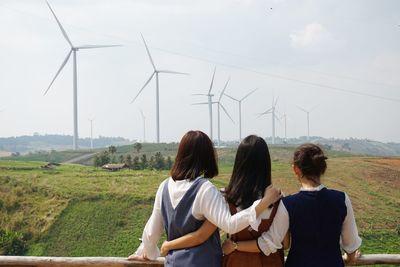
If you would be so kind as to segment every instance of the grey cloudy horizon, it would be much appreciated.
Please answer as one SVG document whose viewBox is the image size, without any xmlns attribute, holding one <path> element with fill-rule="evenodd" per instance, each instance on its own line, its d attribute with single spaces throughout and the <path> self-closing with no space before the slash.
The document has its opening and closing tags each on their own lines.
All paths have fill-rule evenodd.
<svg viewBox="0 0 400 267">
<path fill-rule="evenodd" d="M 90 136 L 90 119 L 94 118 L 94 136 L 120 136 L 130 139 L 142 139 L 142 123 L 139 108 L 146 116 L 146 141 L 155 141 L 155 81 L 151 82 L 134 103 L 129 104 L 153 71 L 140 36 L 142 32 L 158 68 L 190 73 L 189 76 L 160 74 L 160 106 L 161 142 L 178 141 L 187 130 L 196 129 L 209 133 L 208 111 L 206 106 L 194 106 L 193 103 L 207 101 L 204 97 L 191 95 L 207 92 L 214 67 L 217 68 L 214 91 L 217 98 L 227 79 L 231 78 L 226 93 L 240 99 L 254 88 L 259 89 L 242 104 L 243 135 L 256 134 L 264 137 L 271 136 L 271 114 L 257 118 L 258 114 L 270 108 L 273 97 L 278 98 L 277 109 L 280 115 L 288 114 L 288 138 L 307 135 L 306 114 L 297 108 L 314 109 L 310 114 L 310 135 L 340 138 L 364 138 L 387 142 L 400 142 L 400 74 L 400 1 L 371 1 L 352 0 L 347 2 L 306 0 L 297 1 L 279 0 L 210 0 L 198 1 L 176 0 L 167 1 L 155 0 L 99 0 L 49 0 L 50 3 L 74 44 L 122 44 L 122 47 L 78 51 L 78 87 L 79 137 Z M 45 2 L 41 0 L 0 0 L 0 116 L 0 137 L 29 135 L 35 132 L 72 135 L 72 60 L 67 64 L 47 95 L 42 95 L 70 50 Z M 226 140 L 238 140 L 238 117 L 237 104 L 224 96 L 222 102 L 234 120 L 235 125 L 221 113 L 221 139 Z M 284 126 L 282 121 L 276 123 L 276 136 L 284 137 Z M 217 135 L 216 105 L 214 106 L 214 139 Z"/>
</svg>

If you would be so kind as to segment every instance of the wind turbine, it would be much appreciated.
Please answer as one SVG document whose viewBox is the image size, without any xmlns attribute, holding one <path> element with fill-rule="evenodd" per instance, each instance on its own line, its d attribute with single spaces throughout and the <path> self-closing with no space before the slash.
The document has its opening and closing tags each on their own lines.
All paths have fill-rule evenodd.
<svg viewBox="0 0 400 267">
<path fill-rule="evenodd" d="M 209 112 L 209 117 L 210 129 L 209 136 L 212 142 L 213 142 L 213 121 L 212 110 L 212 106 L 213 102 L 212 101 L 212 97 L 215 95 L 211 94 L 211 93 L 213 86 L 216 71 L 216 67 L 215 66 L 209 90 L 207 94 L 195 94 L 193 95 L 198 95 L 207 96 L 208 98 L 208 102 L 206 103 L 197 103 L 193 105 L 204 104 L 208 104 Z"/>
<path fill-rule="evenodd" d="M 313 109 L 307 110 L 301 107 L 297 106 L 298 108 L 307 114 L 307 141 L 311 140 L 310 139 L 309 136 L 310 138 L 310 129 L 309 116 L 310 112 L 314 110 L 316 107 L 311 108 Z"/>
<path fill-rule="evenodd" d="M 145 46 L 149 59 L 153 68 L 153 72 L 149 78 L 134 98 L 131 102 L 132 104 L 140 94 L 150 82 L 155 75 L 156 79 L 156 128 L 157 132 L 156 135 L 157 143 L 160 143 L 160 133 L 159 112 L 159 73 L 177 74 L 188 75 L 188 73 L 185 73 L 168 70 L 161 70 L 156 67 L 144 38 L 142 34 L 141 33 L 141 37 Z"/>
<path fill-rule="evenodd" d="M 89 119 L 90 123 L 90 128 L 91 128 L 90 132 L 91 140 L 90 144 L 91 146 L 91 150 L 93 150 L 93 123 L 94 119 Z"/>
<path fill-rule="evenodd" d="M 258 117 L 263 116 L 261 115 L 271 114 L 272 116 L 272 144 L 275 144 L 275 119 L 279 119 L 276 114 L 276 106 L 278 99 L 275 100 L 275 102 L 273 97 L 272 102 L 272 107 L 266 111 L 262 113 L 260 113 Z"/>
<path fill-rule="evenodd" d="M 242 138 L 242 126 L 241 121 L 242 123 L 241 114 L 241 105 L 243 100 L 244 100 L 256 91 L 258 89 L 254 89 L 242 98 L 241 99 L 237 99 L 227 94 L 224 94 L 228 97 L 237 102 L 238 102 L 239 112 L 239 142 L 241 142 Z"/>
<path fill-rule="evenodd" d="M 221 100 L 223 96 L 228 84 L 230 80 L 230 77 L 229 77 L 225 84 L 225 85 L 219 97 L 218 101 L 217 101 L 213 103 L 217 104 L 217 110 L 218 128 L 218 145 L 219 147 L 221 142 L 220 133 L 220 108 L 222 108 L 225 113 L 234 124 L 234 122 L 232 118 L 227 111 L 221 102 Z"/>
<path fill-rule="evenodd" d="M 142 110 L 142 109 L 139 108 L 141 114 L 143 126 L 143 143 L 147 142 L 144 140 L 146 140 L 145 135 L 146 131 L 145 130 L 145 121 L 146 119 Z"/>
<path fill-rule="evenodd" d="M 286 111 L 281 118 L 282 119 L 283 117 L 284 121 L 284 126 L 285 136 L 284 140 L 287 145 L 287 116 Z"/>
<path fill-rule="evenodd" d="M 68 61 L 72 53 L 73 55 L 73 116 L 74 124 L 73 145 L 73 149 L 76 150 L 78 149 L 78 114 L 77 91 L 77 57 L 76 52 L 81 49 L 92 49 L 96 48 L 115 47 L 121 45 L 88 45 L 74 46 L 67 34 L 65 30 L 55 14 L 49 3 L 46 0 L 46 2 L 56 21 L 64 37 L 70 46 L 71 48 L 56 74 L 44 94 L 45 96 L 52 86 L 52 85 Z"/>
</svg>

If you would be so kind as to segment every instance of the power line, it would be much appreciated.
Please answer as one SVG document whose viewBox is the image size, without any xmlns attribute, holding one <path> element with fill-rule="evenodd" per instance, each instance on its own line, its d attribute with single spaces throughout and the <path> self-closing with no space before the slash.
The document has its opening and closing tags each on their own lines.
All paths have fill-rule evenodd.
<svg viewBox="0 0 400 267">
<path fill-rule="evenodd" d="M 240 70 L 253 73 L 260 75 L 282 80 L 323 88 L 339 92 L 368 97 L 389 101 L 400 102 L 400 98 L 395 98 L 352 90 L 310 81 L 303 80 L 289 77 L 282 75 L 261 71 L 237 65 L 220 62 L 215 60 L 181 53 L 165 49 L 152 46 L 148 46 L 154 49 L 166 53 L 192 59 L 209 63 L 215 64 L 226 67 Z M 75 25 L 65 24 L 71 27 L 93 33 L 98 35 L 102 35 L 111 38 L 118 39 L 124 42 L 140 46 L 140 43 L 136 41 L 118 36 L 97 32 L 86 28 L 74 26 Z M 1 3 L 0 6 L 4 7 L 15 12 L 43 19 L 51 21 L 51 20 L 34 14 L 9 7 Z M 245 57 L 240 55 L 228 53 L 204 47 L 203 48 L 217 53 L 224 54 L 229 54 L 232 56 L 241 57 Z M 321 73 L 321 74 L 340 77 L 340 75 L 335 75 L 316 71 L 308 70 L 311 72 Z M 372 81 L 364 81 L 359 79 L 343 76 L 341 77 L 345 78 L 359 81 L 368 82 Z M 251 57 L 246 57 L 251 59 Z M 376 83 L 380 82 L 373 82 Z"/>
</svg>

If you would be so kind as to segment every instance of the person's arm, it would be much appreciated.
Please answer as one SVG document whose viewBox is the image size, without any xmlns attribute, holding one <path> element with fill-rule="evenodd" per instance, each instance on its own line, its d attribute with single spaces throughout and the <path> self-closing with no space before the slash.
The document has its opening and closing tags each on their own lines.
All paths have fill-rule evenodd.
<svg viewBox="0 0 400 267">
<path fill-rule="evenodd" d="M 228 240 L 225 240 L 222 246 L 222 248 L 224 255 L 228 255 L 234 251 L 250 252 L 254 252 L 255 253 L 260 252 L 260 249 L 258 248 L 257 241 L 255 240 L 243 241 L 235 242 L 230 239 L 226 239 Z"/>
<path fill-rule="evenodd" d="M 283 242 L 288 232 L 289 228 L 289 216 L 285 206 L 282 201 L 280 201 L 277 212 L 272 223 L 272 224 L 267 232 L 263 232 L 261 236 L 257 240 L 258 247 L 263 254 L 268 255 L 275 252 L 280 249 L 285 245 L 285 241 L 282 247 L 282 242 Z"/>
<path fill-rule="evenodd" d="M 290 232 L 288 231 L 285 236 L 283 242 L 282 240 L 283 249 L 286 250 L 290 248 L 290 241 L 291 243 L 290 236 Z"/>
<path fill-rule="evenodd" d="M 194 232 L 185 235 L 176 239 L 169 241 L 165 241 L 162 245 L 160 251 L 161 256 L 166 256 L 170 250 L 174 250 L 178 249 L 194 247 L 203 243 L 216 231 L 217 227 L 207 220 L 206 219 L 200 228 Z"/>
<path fill-rule="evenodd" d="M 356 225 L 354 213 L 351 202 L 347 194 L 345 192 L 345 201 L 347 212 L 347 214 L 344 220 L 342 225 L 341 240 L 341 246 L 345 252 L 344 259 L 347 262 L 354 262 L 362 254 L 359 252 L 359 248 L 361 245 L 362 241 L 358 234 L 358 230 Z"/>
<path fill-rule="evenodd" d="M 167 180 L 161 183 L 157 191 L 155 199 L 152 213 L 143 231 L 142 238 L 142 243 L 134 253 L 127 258 L 130 260 L 155 260 L 159 255 L 159 251 L 157 245 L 158 242 L 164 229 L 163 221 L 161 213 L 161 198 L 163 190 L 164 185 L 168 187 Z"/>
<path fill-rule="evenodd" d="M 193 205 L 192 212 L 195 218 L 205 218 L 225 232 L 229 234 L 237 233 L 250 225 L 253 229 L 257 230 L 261 219 L 257 217 L 266 209 L 280 198 L 280 190 L 271 186 L 266 189 L 263 199 L 255 201 L 252 206 L 233 215 L 231 215 L 228 204 L 222 195 L 212 183 L 206 183 L 200 189 Z"/>
<path fill-rule="evenodd" d="M 222 246 L 223 251 L 224 255 L 227 255 L 231 253 L 236 250 L 238 251 L 247 252 L 252 252 L 257 253 L 261 251 L 260 248 L 257 243 L 257 240 L 253 240 L 245 241 L 234 242 L 230 239 L 226 239 L 228 240 L 225 240 Z M 290 236 L 289 232 L 287 232 L 282 243 L 283 249 L 287 250 L 290 246 Z"/>
</svg>

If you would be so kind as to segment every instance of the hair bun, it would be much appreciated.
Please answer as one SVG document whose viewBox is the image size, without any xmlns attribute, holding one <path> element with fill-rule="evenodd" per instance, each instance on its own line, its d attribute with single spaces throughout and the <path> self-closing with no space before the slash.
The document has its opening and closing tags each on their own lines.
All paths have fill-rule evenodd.
<svg viewBox="0 0 400 267">
<path fill-rule="evenodd" d="M 315 154 L 317 155 L 313 155 L 312 160 L 315 161 L 326 160 L 328 159 L 325 155 L 321 154 Z"/>
</svg>

